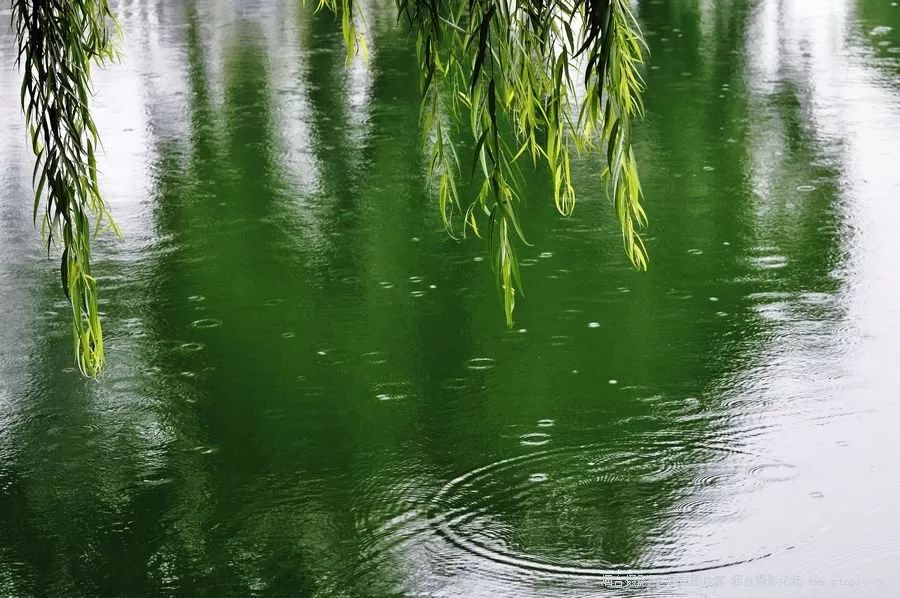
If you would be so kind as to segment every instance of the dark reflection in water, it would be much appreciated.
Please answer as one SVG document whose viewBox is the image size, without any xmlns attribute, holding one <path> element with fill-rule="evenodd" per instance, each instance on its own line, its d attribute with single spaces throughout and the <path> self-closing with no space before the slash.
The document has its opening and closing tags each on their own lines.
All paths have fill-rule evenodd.
<svg viewBox="0 0 900 598">
<path fill-rule="evenodd" d="M 0 111 L 0 246 L 0 327 L 0 593 L 12 595 L 590 596 L 599 595 L 746 596 L 779 589 L 789 596 L 894 595 L 900 583 L 891 566 L 900 556 L 900 474 L 892 454 L 900 375 L 893 366 L 900 336 L 897 221 L 900 9 L 885 1 L 639 2 L 636 9 L 650 45 L 646 118 L 638 139 L 650 220 L 651 271 L 641 275 L 628 268 L 599 178 L 598 156 L 583 156 L 575 167 L 582 200 L 573 219 L 556 216 L 544 175 L 530 173 L 524 217 L 532 247 L 522 249 L 526 297 L 518 307 L 516 327 L 506 330 L 482 243 L 447 238 L 428 192 L 417 122 L 418 80 L 412 43 L 396 26 L 390 3 L 366 3 L 371 61 L 346 61 L 334 21 L 292 2 L 195 2 L 123 2 L 117 6 L 126 34 L 124 63 L 98 73 L 98 116 L 107 150 L 103 184 L 127 237 L 118 244 L 103 239 L 98 250 L 111 363 L 102 381 L 84 381 L 70 368 L 66 307 L 30 222 L 30 160 L 16 109 Z M 10 67 L 0 73 L 1 105 L 16 106 L 18 78 Z M 0 59 L 12 62 L 10 34 L 0 32 Z"/>
</svg>

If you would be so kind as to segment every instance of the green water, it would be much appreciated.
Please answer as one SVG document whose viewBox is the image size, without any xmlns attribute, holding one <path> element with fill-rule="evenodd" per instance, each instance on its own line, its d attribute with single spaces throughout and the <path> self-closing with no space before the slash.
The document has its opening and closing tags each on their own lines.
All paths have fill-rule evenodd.
<svg viewBox="0 0 900 598">
<path fill-rule="evenodd" d="M 370 62 L 346 65 L 337 24 L 300 7 L 296 0 L 118 2 L 125 38 L 123 63 L 97 73 L 97 115 L 105 146 L 102 184 L 126 238 L 97 248 L 110 367 L 100 381 L 83 380 L 73 369 L 67 313 L 52 260 L 43 259 L 39 233 L 31 227 L 30 174 L 10 32 L 0 27 L 0 340 L 0 596 L 114 596 L 900 596 L 900 473 L 894 440 L 900 419 L 900 233 L 900 6 L 881 0 L 640 1 L 636 10 L 650 45 L 646 118 L 636 134 L 649 216 L 650 272 L 630 269 L 599 176 L 600 156 L 582 156 L 575 168 L 581 202 L 570 220 L 556 215 L 545 176 L 528 174 L 524 220 L 531 247 L 521 248 L 525 293 L 507 330 L 483 242 L 448 239 L 428 190 L 417 123 L 417 73 L 412 43 L 396 25 L 390 2 L 368 2 Z"/>
</svg>

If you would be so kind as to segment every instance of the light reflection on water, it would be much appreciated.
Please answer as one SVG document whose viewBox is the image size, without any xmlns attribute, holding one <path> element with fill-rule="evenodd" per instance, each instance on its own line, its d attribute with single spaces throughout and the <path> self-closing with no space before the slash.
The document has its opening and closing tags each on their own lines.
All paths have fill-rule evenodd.
<svg viewBox="0 0 900 598">
<path fill-rule="evenodd" d="M 97 115 L 106 146 L 102 183 L 125 234 L 124 242 L 101 241 L 98 255 L 110 355 L 110 369 L 101 381 L 82 381 L 71 367 L 66 306 L 30 221 L 30 174 L 14 70 L 0 71 L 0 161 L 0 327 L 0 506 L 0 592 L 8 594 L 181 594 L 511 596 L 607 595 L 747 596 L 759 589 L 735 581 L 765 575 L 803 578 L 784 595 L 893 595 L 900 582 L 891 566 L 900 555 L 900 479 L 893 448 L 900 374 L 893 365 L 900 348 L 900 236 L 896 235 L 900 120 L 900 9 L 885 1 L 639 2 L 636 7 L 653 51 L 639 149 L 650 218 L 651 271 L 640 275 L 627 268 L 609 207 L 600 199 L 595 155 L 578 159 L 575 176 L 583 197 L 573 219 L 555 216 L 544 176 L 530 176 L 525 220 L 533 246 L 522 250 L 525 291 L 513 330 L 506 330 L 482 244 L 447 239 L 426 190 L 417 124 L 417 77 L 412 49 L 386 3 L 366 3 L 371 60 L 346 62 L 335 23 L 292 2 L 120 2 L 118 4 L 125 35 L 125 63 L 97 72 Z M 644 574 L 637 588 L 611 588 L 604 574 Z M 12 61 L 10 33 L 0 28 L 0 59 Z M 834 582 L 870 580 L 864 591 Z"/>
</svg>

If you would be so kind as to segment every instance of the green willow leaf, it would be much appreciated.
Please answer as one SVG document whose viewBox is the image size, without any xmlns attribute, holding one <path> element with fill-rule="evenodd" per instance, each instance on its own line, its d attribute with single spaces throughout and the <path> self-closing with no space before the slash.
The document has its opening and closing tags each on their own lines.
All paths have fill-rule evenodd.
<svg viewBox="0 0 900 598">
<path fill-rule="evenodd" d="M 21 103 L 29 128 L 35 159 L 34 219 L 36 223 L 42 206 L 44 210 L 40 228 L 47 237 L 48 252 L 56 241 L 63 247 L 60 274 L 64 292 L 72 307 L 73 341 L 77 364 L 84 375 L 93 376 L 100 372 L 104 363 L 103 337 L 99 313 L 96 281 L 91 273 L 92 218 L 103 228 L 117 230 L 101 195 L 97 179 L 95 149 L 99 144 L 99 136 L 89 108 L 91 64 L 115 58 L 112 37 L 116 23 L 106 0 L 76 0 L 56 1 L 12 0 L 12 13 L 18 47 L 18 65 L 22 72 Z"/>
</svg>

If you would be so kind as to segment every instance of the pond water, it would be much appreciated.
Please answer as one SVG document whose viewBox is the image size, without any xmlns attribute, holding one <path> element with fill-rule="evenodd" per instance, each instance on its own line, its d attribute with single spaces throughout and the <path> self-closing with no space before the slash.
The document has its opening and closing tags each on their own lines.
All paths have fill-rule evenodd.
<svg viewBox="0 0 900 598">
<path fill-rule="evenodd" d="M 396 23 L 391 2 L 366 2 L 371 59 L 347 65 L 337 23 L 290 0 L 127 1 L 115 4 L 125 33 L 123 62 L 96 73 L 97 115 L 105 146 L 102 184 L 125 238 L 99 241 L 97 255 L 110 365 L 101 380 L 85 380 L 73 370 L 68 317 L 54 258 L 48 261 L 31 219 L 31 158 L 25 145 L 10 31 L 0 27 L 0 438 L 0 595 L 531 596 L 900 596 L 900 478 L 895 435 L 900 424 L 900 6 L 886 0 L 639 1 L 636 8 L 650 47 L 646 119 L 635 133 L 649 216 L 650 271 L 630 269 L 599 175 L 599 155 L 583 155 L 575 166 L 580 203 L 569 220 L 555 214 L 546 177 L 529 173 L 523 219 L 532 247 L 521 247 L 525 295 L 508 330 L 482 241 L 455 242 L 445 234 L 427 184 L 417 122 L 417 73 L 412 43 Z"/>
</svg>

